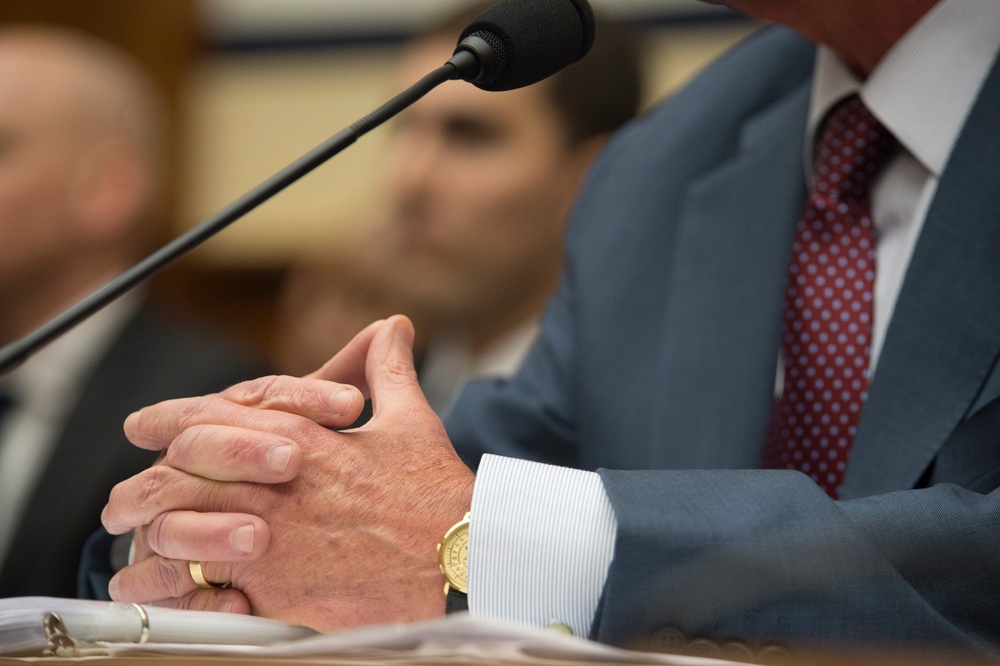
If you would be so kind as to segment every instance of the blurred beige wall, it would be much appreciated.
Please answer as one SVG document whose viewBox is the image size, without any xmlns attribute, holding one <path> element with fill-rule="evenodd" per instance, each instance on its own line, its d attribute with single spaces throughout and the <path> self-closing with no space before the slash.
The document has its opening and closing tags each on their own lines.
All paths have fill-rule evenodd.
<svg viewBox="0 0 1000 666">
<path fill-rule="evenodd" d="M 338 131 L 372 110 L 400 90 L 394 72 L 399 47 L 383 46 L 344 46 L 306 51 L 221 52 L 208 54 L 193 72 L 187 97 L 187 124 L 180 218 L 183 226 L 193 226 Z M 197 260 L 211 266 L 236 268 L 281 266 L 304 251 L 331 240 L 365 219 L 378 194 L 380 152 L 389 134 L 383 126 L 196 251 Z M 754 27 L 737 21 L 655 28 L 647 41 L 651 100 L 666 94 Z"/>
</svg>

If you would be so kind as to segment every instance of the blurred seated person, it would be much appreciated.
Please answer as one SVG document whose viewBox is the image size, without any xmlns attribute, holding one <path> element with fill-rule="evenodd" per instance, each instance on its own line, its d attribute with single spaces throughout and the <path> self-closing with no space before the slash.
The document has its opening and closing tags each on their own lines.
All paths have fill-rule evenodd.
<svg viewBox="0 0 1000 666">
<path fill-rule="evenodd" d="M 641 96 L 640 54 L 635 36 L 621 27 L 601 19 L 594 47 L 584 59 L 539 84 L 503 93 L 487 92 L 459 80 L 445 83 L 398 116 L 388 152 L 385 224 L 377 224 L 338 255 L 336 271 L 350 270 L 369 285 L 353 295 L 341 294 L 343 276 L 323 276 L 322 270 L 312 272 L 314 285 L 307 289 L 300 274 L 296 290 L 313 292 L 312 306 L 300 300 L 295 312 L 282 318 L 292 327 L 282 338 L 284 347 L 299 360 L 288 372 L 300 375 L 318 367 L 369 321 L 403 311 L 416 323 L 420 382 L 431 406 L 442 416 L 448 411 L 462 385 L 471 378 L 512 375 L 534 341 L 543 307 L 557 284 L 562 265 L 562 238 L 572 203 L 592 161 L 610 133 L 636 114 Z M 475 2 L 420 34 L 407 46 L 401 58 L 400 85 L 411 84 L 446 61 L 454 51 L 456 34 L 494 2 Z M 332 324 L 338 335 L 310 332 L 308 309 L 314 307 L 336 320 L 332 302 L 352 300 L 348 325 Z"/>
<path fill-rule="evenodd" d="M 150 214 L 156 200 L 162 136 L 160 98 L 136 63 L 114 47 L 79 33 L 45 26 L 5 26 L 0 33 L 0 346 L 13 342 L 106 283 L 141 257 L 151 239 Z M 132 294 L 111 305 L 0 378 L 0 596 L 46 595 L 75 596 L 79 556 L 86 538 L 99 526 L 100 511 L 113 484 L 148 467 L 153 455 L 128 445 L 120 424 L 128 414 L 149 401 L 221 389 L 258 371 L 262 366 L 237 357 L 232 348 L 152 308 L 140 294 Z"/>
</svg>

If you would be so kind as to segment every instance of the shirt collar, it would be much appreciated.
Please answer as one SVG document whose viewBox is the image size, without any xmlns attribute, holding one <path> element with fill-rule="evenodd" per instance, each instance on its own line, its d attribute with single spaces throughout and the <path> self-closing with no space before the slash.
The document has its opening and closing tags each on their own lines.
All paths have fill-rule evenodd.
<svg viewBox="0 0 1000 666">
<path fill-rule="evenodd" d="M 857 92 L 871 111 L 893 134 L 904 148 L 935 176 L 940 177 L 968 114 L 1000 49 L 1000 3 L 995 0 L 942 0 L 903 36 L 890 50 L 867 79 L 862 82 L 825 47 L 820 47 L 817 57 L 807 135 L 813 138 L 823 117 L 840 99 Z M 806 141 L 806 168 L 811 169 L 813 141 Z"/>
</svg>

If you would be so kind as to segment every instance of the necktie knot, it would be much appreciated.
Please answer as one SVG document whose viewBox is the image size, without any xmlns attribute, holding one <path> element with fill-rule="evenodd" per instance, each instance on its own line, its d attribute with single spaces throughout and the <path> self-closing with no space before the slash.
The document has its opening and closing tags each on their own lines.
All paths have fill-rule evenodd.
<svg viewBox="0 0 1000 666">
<path fill-rule="evenodd" d="M 869 188 L 875 176 L 895 150 L 895 140 L 891 134 L 866 107 L 857 95 L 853 95 L 840 103 L 830 114 L 817 147 L 814 174 L 813 196 L 827 205 L 839 203 L 852 203 L 867 200 Z"/>
</svg>

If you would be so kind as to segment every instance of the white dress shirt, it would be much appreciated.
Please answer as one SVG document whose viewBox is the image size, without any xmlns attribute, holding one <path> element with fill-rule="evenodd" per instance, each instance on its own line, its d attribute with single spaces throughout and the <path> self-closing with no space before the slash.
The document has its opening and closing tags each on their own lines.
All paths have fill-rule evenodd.
<svg viewBox="0 0 1000 666">
<path fill-rule="evenodd" d="M 872 358 L 874 368 L 913 249 L 940 178 L 961 129 L 1000 48 L 1000 3 L 995 0 L 943 0 L 897 42 L 864 83 L 860 81 L 828 50 L 821 47 L 816 65 L 809 126 L 810 138 L 827 111 L 841 98 L 856 92 L 901 144 L 901 153 L 883 170 L 872 190 L 873 217 L 879 233 Z M 472 614 L 542 625 L 557 622 L 569 626 L 576 635 L 588 635 L 613 554 L 617 522 L 597 474 L 487 455 L 482 460 L 475 485 L 470 524 L 469 603 Z M 811 141 L 807 141 L 806 171 L 811 169 Z"/>
<path fill-rule="evenodd" d="M 471 380 L 493 377 L 506 378 L 516 373 L 538 335 L 540 324 L 535 317 L 512 329 L 480 351 L 474 352 L 465 338 L 444 334 L 434 337 L 429 344 L 420 371 L 420 385 L 430 406 L 443 419 L 449 413 L 465 383 Z"/>
</svg>

